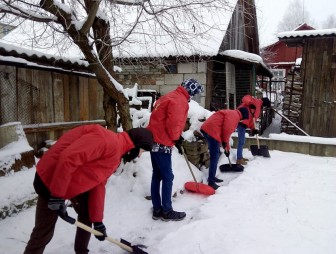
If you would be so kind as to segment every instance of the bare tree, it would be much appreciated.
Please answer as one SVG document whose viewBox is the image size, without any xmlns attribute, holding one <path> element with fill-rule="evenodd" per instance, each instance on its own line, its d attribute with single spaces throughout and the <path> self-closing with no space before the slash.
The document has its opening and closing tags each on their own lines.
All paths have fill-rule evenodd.
<svg viewBox="0 0 336 254">
<path fill-rule="evenodd" d="M 282 21 L 280 21 L 279 25 L 278 23 L 277 32 L 289 31 L 293 30 L 303 23 L 307 23 L 311 26 L 313 26 L 315 22 L 313 20 L 310 16 L 310 14 L 305 10 L 301 0 L 292 0 L 289 4 L 283 17 Z"/>
<path fill-rule="evenodd" d="M 336 28 L 336 16 L 332 14 L 331 16 L 330 14 L 324 22 L 323 21 L 322 28 L 326 29 L 331 28 Z"/>
<path fill-rule="evenodd" d="M 177 51 L 183 53 L 183 49 L 193 47 L 195 40 L 201 39 L 206 42 L 212 39 L 207 37 L 207 30 L 221 30 L 224 24 L 214 18 L 224 14 L 229 9 L 234 8 L 229 0 L 181 0 L 177 1 L 169 0 L 80 0 L 76 1 L 68 0 L 2 0 L 0 4 L 0 17 L 8 21 L 13 21 L 33 24 L 27 28 L 32 36 L 22 38 L 22 43 L 29 44 L 33 48 L 44 48 L 57 46 L 60 52 L 66 52 L 69 47 L 75 46 L 89 65 L 89 69 L 95 74 L 97 79 L 104 90 L 104 102 L 105 118 L 108 128 L 116 130 L 117 126 L 117 115 L 119 114 L 122 126 L 126 130 L 132 127 L 129 109 L 128 99 L 123 92 L 123 88 L 113 77 L 113 64 L 114 54 L 118 54 L 118 57 L 131 57 L 133 51 L 143 51 L 144 56 L 149 55 L 159 48 L 167 50 L 168 55 L 171 49 L 165 47 L 168 41 L 173 43 Z M 202 52 L 194 50 L 195 54 Z M 213 15 L 215 11 L 219 15 Z"/>
</svg>

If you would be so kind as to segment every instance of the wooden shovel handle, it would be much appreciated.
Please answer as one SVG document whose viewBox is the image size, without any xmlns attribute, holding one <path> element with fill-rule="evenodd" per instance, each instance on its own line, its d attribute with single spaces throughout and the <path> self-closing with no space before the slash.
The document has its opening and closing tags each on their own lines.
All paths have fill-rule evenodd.
<svg viewBox="0 0 336 254">
<path fill-rule="evenodd" d="M 258 138 L 258 134 L 256 134 L 256 138 L 258 149 L 260 149 L 259 139 Z M 254 128 L 256 128 L 256 125 L 254 115 L 252 116 L 253 118 Z"/>
<path fill-rule="evenodd" d="M 76 220 L 76 222 L 74 224 L 78 227 L 82 229 L 95 235 L 99 236 L 103 235 L 102 233 L 80 222 Z M 129 252 L 133 253 L 133 248 L 116 240 L 112 238 L 107 236 L 105 239 L 117 245 L 121 248 L 128 251 Z"/>
<path fill-rule="evenodd" d="M 194 174 L 192 170 L 189 162 L 184 150 L 183 146 L 181 146 L 181 149 L 185 159 L 187 163 L 189 169 L 196 184 L 197 183 L 198 183 Z"/>
</svg>

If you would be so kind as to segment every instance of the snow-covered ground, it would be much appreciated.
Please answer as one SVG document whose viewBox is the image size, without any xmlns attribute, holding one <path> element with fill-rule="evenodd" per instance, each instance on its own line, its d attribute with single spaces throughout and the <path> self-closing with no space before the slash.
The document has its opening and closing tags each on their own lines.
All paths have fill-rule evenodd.
<svg viewBox="0 0 336 254">
<path fill-rule="evenodd" d="M 222 173 L 218 171 L 218 177 L 225 180 L 214 196 L 204 196 L 200 194 L 185 192 L 181 194 L 185 182 L 193 180 L 183 156 L 174 151 L 173 155 L 174 179 L 174 191 L 177 195 L 173 200 L 174 209 L 187 212 L 187 218 L 179 222 L 154 221 L 151 217 L 151 201 L 144 198 L 150 194 L 151 165 L 148 151 L 134 163 L 119 168 L 118 172 L 110 178 L 108 183 L 104 223 L 110 236 L 116 239 L 123 238 L 134 244 L 146 244 L 148 253 L 163 254 L 181 253 L 186 254 L 206 253 L 213 254 L 231 253 L 252 254 L 270 253 L 275 254 L 333 254 L 336 248 L 336 158 L 311 156 L 277 151 L 271 151 L 272 158 L 255 157 L 254 159 L 247 149 L 243 153 L 251 160 L 243 173 Z M 35 207 L 1 221 L 0 245 L 1 253 L 22 253 L 34 225 Z M 73 253 L 73 244 L 75 227 L 59 219 L 53 240 L 47 247 L 45 253 Z M 93 237 L 90 243 L 92 253 L 124 253 L 126 252 L 108 241 L 100 242 Z M 35 167 L 23 172 L 15 178 L 25 192 L 32 189 L 32 184 Z M 193 166 L 197 179 L 206 180 L 207 170 L 200 171 Z M 15 193 L 10 194 L 12 199 L 21 192 L 18 188 Z M 227 163 L 225 156 L 221 156 L 220 164 Z M 236 151 L 232 150 L 232 162 Z M 5 177 L 1 177 L 0 184 L 2 184 Z M 69 208 L 70 213 L 75 216 L 73 210 Z M 136 171 L 136 177 L 132 176 Z"/>
</svg>

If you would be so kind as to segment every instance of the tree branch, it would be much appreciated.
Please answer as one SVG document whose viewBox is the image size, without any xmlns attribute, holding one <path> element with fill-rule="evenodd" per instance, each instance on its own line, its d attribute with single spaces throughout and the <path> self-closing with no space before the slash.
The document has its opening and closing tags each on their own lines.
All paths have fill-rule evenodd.
<svg viewBox="0 0 336 254">
<path fill-rule="evenodd" d="M 15 15 L 15 16 L 27 19 L 38 22 L 42 22 L 46 23 L 51 22 L 57 22 L 57 19 L 52 17 L 48 17 L 35 13 L 38 11 L 34 12 L 23 9 L 23 8 L 10 3 L 8 1 L 4 4 L 0 5 L 0 13 L 9 14 Z"/>
<path fill-rule="evenodd" d="M 86 21 L 82 27 L 80 31 L 81 33 L 86 34 L 87 34 L 92 26 L 93 23 L 100 5 L 101 1 L 102 0 L 93 0 L 91 1 L 95 3 L 93 3 L 90 9 L 90 12 L 88 13 L 88 17 Z"/>
</svg>

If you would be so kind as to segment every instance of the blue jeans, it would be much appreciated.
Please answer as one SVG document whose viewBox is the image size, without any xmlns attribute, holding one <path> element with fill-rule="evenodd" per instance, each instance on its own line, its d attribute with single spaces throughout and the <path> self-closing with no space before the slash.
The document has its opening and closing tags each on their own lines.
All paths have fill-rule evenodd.
<svg viewBox="0 0 336 254">
<path fill-rule="evenodd" d="M 243 147 L 245 143 L 245 136 L 246 128 L 240 124 L 238 124 L 237 130 L 238 134 L 238 138 L 237 153 L 237 160 L 242 159 L 243 157 Z"/>
<path fill-rule="evenodd" d="M 172 201 L 171 201 L 173 181 L 174 177 L 172 169 L 171 153 L 151 152 L 151 160 L 153 169 L 151 185 L 151 195 L 153 207 L 154 211 L 162 208 L 162 211 L 166 213 L 172 210 Z M 160 190 L 160 186 L 162 180 L 162 187 L 161 192 L 162 196 L 162 200 L 161 202 Z"/>
<path fill-rule="evenodd" d="M 209 150 L 210 154 L 210 163 L 209 170 L 208 183 L 211 184 L 215 183 L 215 179 L 217 168 L 218 162 L 220 155 L 220 143 L 205 132 L 202 129 L 201 131 L 203 135 L 207 140 Z"/>
</svg>

